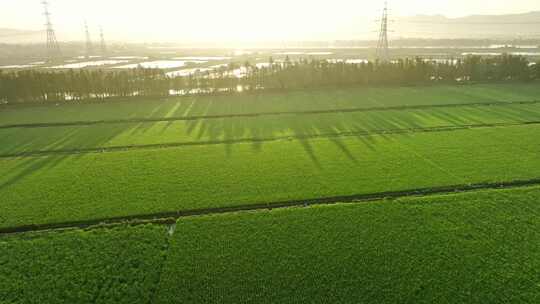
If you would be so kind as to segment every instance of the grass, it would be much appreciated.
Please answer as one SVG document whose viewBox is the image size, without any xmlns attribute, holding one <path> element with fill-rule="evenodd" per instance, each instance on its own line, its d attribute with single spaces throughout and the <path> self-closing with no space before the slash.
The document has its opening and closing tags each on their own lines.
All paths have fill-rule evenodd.
<svg viewBox="0 0 540 304">
<path fill-rule="evenodd" d="M 205 146 L 66 156 L 5 159 L 0 160 L 0 195 L 3 209 L 0 215 L 0 227 L 63 222 L 181 210 L 336 196 L 362 194 L 461 184 L 518 180 L 537 178 L 540 167 L 540 149 L 539 126 L 520 126 L 405 135 L 385 135 L 355 138 L 341 138 L 230 145 Z"/>
<path fill-rule="evenodd" d="M 538 303 L 540 299 L 540 216 L 540 187 L 526 189 L 482 192 L 421 198 L 410 198 L 389 202 L 377 202 L 358 205 L 344 205 L 276 210 L 269 212 L 256 212 L 186 218 L 179 221 L 164 269 L 156 303 L 432 303 Z"/>
<path fill-rule="evenodd" d="M 393 106 L 470 103 L 501 101 L 521 101 L 536 100 L 540 94 L 540 86 L 534 82 L 529 84 L 494 84 L 463 86 L 401 87 L 362 88 L 352 89 L 328 89 L 279 93 L 214 96 L 141 100 L 137 101 L 78 104 L 70 104 L 24 107 L 4 107 L 0 111 L 0 125 L 39 123 L 48 123 L 146 118 L 179 117 L 277 112 L 325 110 L 331 110 L 347 108 L 361 108 Z"/>
<path fill-rule="evenodd" d="M 77 230 L 64 232 L 34 233 L 0 238 L 0 304 L 29 303 L 149 303 L 153 296 L 159 277 L 159 270 L 164 259 L 167 241 L 166 229 L 162 226 L 148 226 L 129 227 L 123 226 L 112 229 L 99 229 L 88 231 Z"/>
<path fill-rule="evenodd" d="M 283 137 L 301 137 L 319 135 L 338 135 L 346 133 L 375 132 L 421 128 L 454 127 L 458 126 L 503 123 L 517 123 L 535 121 L 540 121 L 540 104 L 528 104 L 530 105 L 480 106 L 468 106 L 453 108 L 441 108 L 399 111 L 381 111 L 308 115 L 295 115 L 210 119 L 190 121 L 133 123 L 104 124 L 102 125 L 35 128 L 22 128 L 0 129 L 0 151 L 0 155 L 10 155 L 28 152 L 103 148 L 123 146 L 150 145 L 174 143 L 198 143 L 258 139 L 267 139 Z"/>
</svg>

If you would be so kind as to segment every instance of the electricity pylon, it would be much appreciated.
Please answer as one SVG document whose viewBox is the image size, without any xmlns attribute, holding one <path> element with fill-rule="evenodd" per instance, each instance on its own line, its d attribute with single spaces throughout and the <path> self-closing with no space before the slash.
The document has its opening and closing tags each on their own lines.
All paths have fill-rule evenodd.
<svg viewBox="0 0 540 304">
<path fill-rule="evenodd" d="M 86 57 L 89 58 L 93 53 L 93 46 L 88 26 L 86 20 L 84 23 L 86 39 Z"/>
<path fill-rule="evenodd" d="M 104 28 L 100 27 L 100 42 L 101 54 L 102 56 L 106 56 L 107 52 L 107 48 L 105 39 L 103 29 Z"/>
<path fill-rule="evenodd" d="M 382 62 L 388 62 L 390 58 L 389 59 L 389 54 L 388 31 L 388 5 L 386 0 L 381 21 L 379 37 L 376 54 L 378 60 Z"/>
<path fill-rule="evenodd" d="M 59 44 L 56 38 L 56 36 L 51 19 L 51 15 L 49 9 L 49 4 L 47 0 L 43 0 L 42 3 L 44 11 L 44 15 L 46 20 L 45 24 L 46 30 L 46 38 L 47 60 L 50 61 L 54 61 L 58 60 L 61 56 L 61 52 Z"/>
</svg>

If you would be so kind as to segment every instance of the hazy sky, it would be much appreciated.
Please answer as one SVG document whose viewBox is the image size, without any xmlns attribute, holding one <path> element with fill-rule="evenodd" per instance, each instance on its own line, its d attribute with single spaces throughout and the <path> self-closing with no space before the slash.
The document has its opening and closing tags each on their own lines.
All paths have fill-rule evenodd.
<svg viewBox="0 0 540 304">
<path fill-rule="evenodd" d="M 206 0 L 50 0 L 54 23 L 60 35 L 82 38 L 82 23 L 86 19 L 97 36 L 97 27 L 102 24 L 108 37 L 114 39 L 129 39 L 143 41 L 171 40 L 180 41 L 237 41 L 345 38 L 353 36 L 368 37 L 370 31 L 376 28 L 374 21 L 380 13 L 384 0 Z M 540 0 L 394 0 L 389 2 L 393 14 L 401 16 L 421 14 L 440 14 L 453 17 L 475 14 L 496 14 L 517 13 L 540 10 Z M 30 29 L 41 29 L 44 22 L 40 0 L 0 0 L 0 27 Z"/>
</svg>

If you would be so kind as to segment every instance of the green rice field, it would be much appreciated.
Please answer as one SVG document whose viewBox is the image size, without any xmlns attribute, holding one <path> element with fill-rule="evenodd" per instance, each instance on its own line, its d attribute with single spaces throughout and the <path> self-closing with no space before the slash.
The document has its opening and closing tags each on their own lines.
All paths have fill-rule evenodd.
<svg viewBox="0 0 540 304">
<path fill-rule="evenodd" d="M 0 106 L 0 304 L 31 303 L 540 303 L 540 85 L 528 84 L 335 89 L 273 93 L 255 93 L 145 100 L 115 100 L 77 104 Z"/>
<path fill-rule="evenodd" d="M 0 290 L 0 303 L 148 303 L 153 297 L 155 286 L 159 279 L 159 272 L 168 243 L 166 229 L 162 226 L 121 227 L 112 229 L 97 229 L 90 231 L 79 230 L 62 232 L 34 233 L 18 236 L 0 237 Z"/>
<path fill-rule="evenodd" d="M 364 112 L 344 112 L 320 114 L 295 114 L 203 119 L 184 121 L 172 121 L 107 123 L 88 125 L 38 127 L 32 128 L 25 127 L 0 129 L 0 138 L 7 143 L 0 147 L 0 156 L 15 155 L 26 153 L 63 151 L 68 150 L 95 150 L 139 146 L 180 145 L 259 141 L 268 141 L 278 139 L 298 139 L 316 137 L 363 136 L 384 133 L 400 133 L 488 126 L 501 124 L 506 125 L 526 123 L 540 124 L 540 103 L 532 104 L 517 104 L 482 106 L 483 105 L 418 109 L 386 110 L 376 110 Z"/>
<path fill-rule="evenodd" d="M 463 86 L 396 87 L 337 89 L 326 89 L 281 93 L 183 97 L 151 100 L 128 100 L 109 103 L 65 104 L 38 106 L 13 106 L 0 110 L 0 126 L 41 123 L 55 123 L 79 121 L 93 121 L 205 116 L 215 116 L 261 113 L 317 111 L 381 107 L 394 107 L 432 105 L 508 102 L 540 100 L 540 88 L 536 82 L 529 84 L 495 84 Z"/>
<path fill-rule="evenodd" d="M 376 202 L 363 205 L 324 207 L 194 218 L 179 221 L 160 283 L 159 303 L 170 303 L 180 298 L 192 303 L 279 303 L 284 302 L 319 303 L 534 303 L 540 300 L 538 281 L 540 274 L 540 221 L 539 188 L 513 191 L 497 191 L 426 198 L 405 199 L 392 202 Z"/>
<path fill-rule="evenodd" d="M 286 209 L 194 217 L 179 220 L 172 235 L 166 226 L 154 225 L 36 233 L 0 237 L 0 277 L 0 298 L 5 303 L 168 303 L 275 303 L 279 302 L 312 303 L 397 303 L 536 303 L 540 298 L 538 283 L 540 264 L 540 204 L 540 187 L 519 189 L 495 190 L 358 204 Z"/>
</svg>

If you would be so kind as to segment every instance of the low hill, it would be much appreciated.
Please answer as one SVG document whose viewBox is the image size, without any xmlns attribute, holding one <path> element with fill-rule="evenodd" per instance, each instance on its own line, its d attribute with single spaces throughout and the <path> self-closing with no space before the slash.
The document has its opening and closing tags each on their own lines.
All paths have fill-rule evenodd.
<svg viewBox="0 0 540 304">
<path fill-rule="evenodd" d="M 436 38 L 470 38 L 495 39 L 536 38 L 540 37 L 540 11 L 519 14 L 497 15 L 474 15 L 457 18 L 450 18 L 440 15 L 420 15 L 409 17 L 396 17 L 394 22 L 389 25 L 395 31 L 394 36 L 409 37 Z"/>
</svg>

